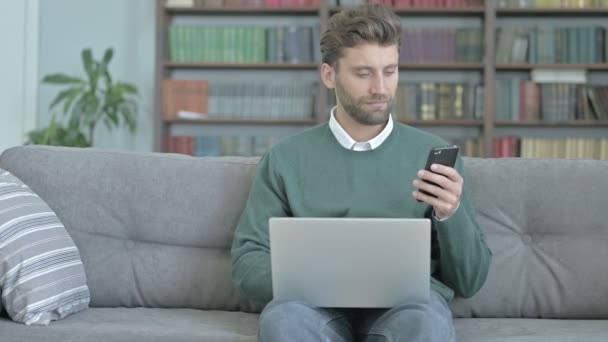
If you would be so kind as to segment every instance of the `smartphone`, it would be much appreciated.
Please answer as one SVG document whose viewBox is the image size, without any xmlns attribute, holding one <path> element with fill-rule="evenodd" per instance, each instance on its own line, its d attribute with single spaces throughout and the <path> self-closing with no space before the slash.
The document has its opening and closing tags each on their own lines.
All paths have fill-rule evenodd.
<svg viewBox="0 0 608 342">
<path fill-rule="evenodd" d="M 439 164 L 451 167 L 454 167 L 459 151 L 459 147 L 455 145 L 450 146 L 435 147 L 430 150 L 426 163 L 425 170 L 431 171 L 431 164 Z M 430 196 L 437 197 L 424 190 L 420 189 L 418 190 L 422 193 Z M 423 181 L 433 185 L 438 185 L 434 183 L 426 180 L 425 180 Z M 416 201 L 421 202 L 420 199 Z"/>
</svg>

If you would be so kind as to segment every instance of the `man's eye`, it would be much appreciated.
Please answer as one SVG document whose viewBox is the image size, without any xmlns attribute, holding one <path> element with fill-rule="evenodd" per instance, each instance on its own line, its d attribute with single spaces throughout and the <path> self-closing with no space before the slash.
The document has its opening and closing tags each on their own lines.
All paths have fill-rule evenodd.
<svg viewBox="0 0 608 342">
<path fill-rule="evenodd" d="M 386 72 L 385 70 L 385 75 L 391 75 L 395 73 L 395 70 L 387 70 Z"/>
<path fill-rule="evenodd" d="M 369 73 L 361 73 L 357 74 L 358 77 L 362 77 L 362 78 L 370 76 L 369 75 Z"/>
</svg>

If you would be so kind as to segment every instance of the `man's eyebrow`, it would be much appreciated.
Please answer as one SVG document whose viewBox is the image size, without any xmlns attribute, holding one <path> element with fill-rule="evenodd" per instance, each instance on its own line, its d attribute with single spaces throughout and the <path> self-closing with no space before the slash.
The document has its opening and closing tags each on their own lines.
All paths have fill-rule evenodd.
<svg viewBox="0 0 608 342">
<path fill-rule="evenodd" d="M 369 66 L 355 66 L 351 68 L 356 71 L 369 71 L 373 70 L 373 68 Z M 396 68 L 398 67 L 398 64 L 391 64 L 389 65 L 384 67 L 383 69 Z"/>
</svg>

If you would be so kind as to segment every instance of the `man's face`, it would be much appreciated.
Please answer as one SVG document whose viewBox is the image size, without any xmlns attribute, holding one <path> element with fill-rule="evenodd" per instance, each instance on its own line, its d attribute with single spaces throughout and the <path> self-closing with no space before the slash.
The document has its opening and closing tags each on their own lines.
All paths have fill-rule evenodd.
<svg viewBox="0 0 608 342">
<path fill-rule="evenodd" d="M 375 44 L 366 44 L 344 49 L 344 56 L 339 59 L 335 77 L 335 87 L 338 103 L 355 121 L 363 125 L 377 125 L 386 123 L 391 112 L 398 81 L 398 64 L 399 58 L 397 45 L 383 46 Z"/>
</svg>

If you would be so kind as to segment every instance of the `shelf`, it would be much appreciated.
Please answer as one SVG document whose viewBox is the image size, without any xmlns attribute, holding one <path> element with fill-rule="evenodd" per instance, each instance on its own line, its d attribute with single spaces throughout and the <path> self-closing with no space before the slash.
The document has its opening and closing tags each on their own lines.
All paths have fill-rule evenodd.
<svg viewBox="0 0 608 342">
<path fill-rule="evenodd" d="M 257 69 L 274 70 L 315 70 L 318 68 L 318 64 L 314 63 L 288 64 L 290 63 L 217 63 L 195 62 L 165 62 L 164 64 L 165 68 L 172 69 L 242 69 L 253 70 Z"/>
<path fill-rule="evenodd" d="M 451 120 L 399 120 L 399 122 L 412 126 L 447 126 L 468 127 L 481 127 L 483 124 L 483 122 L 479 120 L 449 119 Z"/>
<path fill-rule="evenodd" d="M 318 15 L 320 9 L 316 8 L 199 8 L 194 7 L 190 8 L 165 8 L 166 13 L 174 15 L 232 15 L 255 16 L 273 16 L 296 15 L 308 16 L 309 15 Z"/>
<path fill-rule="evenodd" d="M 223 124 L 246 125 L 313 125 L 318 124 L 318 121 L 314 119 L 222 119 L 218 118 L 202 119 L 179 119 L 163 119 L 163 122 L 170 124 L 188 124 L 211 125 Z"/>
<path fill-rule="evenodd" d="M 524 122 L 512 121 L 514 122 L 506 121 L 498 121 L 495 123 L 496 127 L 544 127 L 548 128 L 561 127 L 608 127 L 608 120 L 582 120 L 578 121 L 536 121 Z"/>
<path fill-rule="evenodd" d="M 164 67 L 170 69 L 244 69 L 253 70 L 257 69 L 274 70 L 317 70 L 320 64 L 314 63 L 303 63 L 299 64 L 279 63 L 218 63 L 196 62 L 165 62 Z M 399 65 L 399 70 L 453 70 L 457 71 L 466 70 L 476 70 L 481 71 L 485 66 L 481 63 L 464 63 L 456 62 L 452 63 L 447 62 L 443 63 L 404 63 Z"/>
<path fill-rule="evenodd" d="M 422 7 L 412 8 L 398 8 L 392 7 L 393 11 L 400 16 L 405 16 L 409 15 L 416 16 L 463 16 L 467 15 L 476 16 L 483 16 L 485 11 L 484 7 L 476 7 L 454 8 L 435 8 L 431 7 L 427 8 Z M 335 13 L 340 11 L 343 8 L 338 6 L 330 8 L 330 13 Z"/>
<path fill-rule="evenodd" d="M 608 71 L 608 63 L 596 64 L 576 64 L 556 63 L 551 64 L 500 64 L 496 65 L 496 71 L 528 71 L 534 69 L 575 69 L 579 70 L 582 69 L 596 71 Z"/>
<path fill-rule="evenodd" d="M 399 65 L 399 69 L 402 70 L 457 70 L 455 71 L 464 70 L 477 70 L 482 71 L 485 66 L 481 63 L 470 63 L 452 62 L 454 63 L 447 62 L 442 63 L 403 63 Z"/>
<path fill-rule="evenodd" d="M 561 16 L 559 17 L 578 16 L 608 16 L 608 9 L 604 8 L 588 8 L 584 9 L 568 8 L 503 8 L 497 9 L 496 14 L 499 17 L 540 17 L 538 16 L 550 17 Z"/>
</svg>

